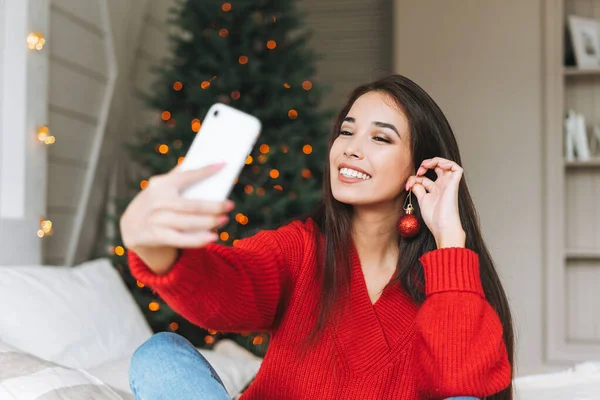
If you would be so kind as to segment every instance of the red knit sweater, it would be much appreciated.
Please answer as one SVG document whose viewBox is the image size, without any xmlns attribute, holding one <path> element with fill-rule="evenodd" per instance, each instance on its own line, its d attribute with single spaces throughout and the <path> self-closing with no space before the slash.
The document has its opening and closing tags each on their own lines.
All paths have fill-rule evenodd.
<svg viewBox="0 0 600 400">
<path fill-rule="evenodd" d="M 481 398 L 506 388 L 512 379 L 498 316 L 485 299 L 479 275 L 478 255 L 469 249 L 445 248 L 426 253 L 421 258 L 425 273 L 426 300 L 419 308 L 399 285 L 388 286 L 375 303 L 371 303 L 357 253 L 352 249 L 350 290 L 341 298 L 337 330 L 330 324 L 317 344 L 305 352 L 299 343 L 310 331 L 319 297 L 320 284 L 316 278 L 316 224 L 310 219 L 305 222 L 297 221 L 275 230 L 264 231 L 237 243 L 235 247 L 212 244 L 203 248 L 183 250 L 175 265 L 166 275 L 154 275 L 133 252 L 129 252 L 130 267 L 135 277 L 152 288 L 177 312 L 198 326 L 221 331 L 242 331 L 265 330 L 272 334 L 269 348 L 255 380 L 241 398 L 246 400 L 351 399 L 371 400 L 398 399 L 440 399 L 452 396 L 469 395 Z"/>
</svg>

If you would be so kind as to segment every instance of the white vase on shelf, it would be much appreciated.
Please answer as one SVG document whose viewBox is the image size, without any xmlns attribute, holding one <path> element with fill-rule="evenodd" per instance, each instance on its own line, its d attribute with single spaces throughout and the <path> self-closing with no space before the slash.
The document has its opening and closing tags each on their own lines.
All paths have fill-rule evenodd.
<svg viewBox="0 0 600 400">
<path fill-rule="evenodd" d="M 586 161 L 590 160 L 590 152 L 588 142 L 587 132 L 585 118 L 582 114 L 576 114 L 576 126 L 574 140 L 574 147 L 576 156 L 579 161 Z"/>
<path fill-rule="evenodd" d="M 573 110 L 569 110 L 565 119 L 564 126 L 565 154 L 565 158 L 567 162 L 572 162 L 575 160 L 574 145 L 574 140 L 576 125 L 576 114 Z"/>
</svg>

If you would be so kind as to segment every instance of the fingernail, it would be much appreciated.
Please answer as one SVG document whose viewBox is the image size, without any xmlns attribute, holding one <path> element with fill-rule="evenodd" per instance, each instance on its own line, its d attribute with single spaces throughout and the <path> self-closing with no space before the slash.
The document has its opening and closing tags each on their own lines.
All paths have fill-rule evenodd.
<svg viewBox="0 0 600 400">
<path fill-rule="evenodd" d="M 228 199 L 225 203 L 225 211 L 228 211 L 226 212 L 233 210 L 235 206 L 235 203 L 233 201 L 229 200 Z"/>
<path fill-rule="evenodd" d="M 229 217 L 224 215 L 218 217 L 217 222 L 219 226 L 225 224 L 229 219 Z"/>
<path fill-rule="evenodd" d="M 220 169 L 226 165 L 226 163 L 224 162 L 220 162 L 218 163 L 212 164 L 211 167 L 212 169 L 216 170 Z"/>
<path fill-rule="evenodd" d="M 212 242 L 213 242 L 219 239 L 219 235 L 217 233 L 211 232 L 208 237 L 208 240 Z"/>
</svg>

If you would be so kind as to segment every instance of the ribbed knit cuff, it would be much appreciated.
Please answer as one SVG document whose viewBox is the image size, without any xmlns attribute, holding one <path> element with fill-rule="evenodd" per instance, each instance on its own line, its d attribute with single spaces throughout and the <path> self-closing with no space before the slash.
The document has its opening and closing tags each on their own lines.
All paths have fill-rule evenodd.
<svg viewBox="0 0 600 400">
<path fill-rule="evenodd" d="M 481 282 L 479 268 L 479 259 L 478 254 L 471 250 L 464 248 L 452 247 L 450 248 L 442 248 L 425 253 L 420 259 L 424 269 L 426 296 L 429 296 L 435 293 L 447 291 L 468 291 L 476 293 L 485 298 L 485 296 Z"/>
<path fill-rule="evenodd" d="M 128 250 L 128 258 L 129 266 L 132 276 L 142 283 L 153 288 L 163 287 L 173 285 L 182 276 L 182 272 L 185 268 L 186 263 L 184 262 L 186 257 L 185 251 L 181 250 L 176 261 L 174 266 L 165 274 L 159 275 L 150 270 L 146 263 L 132 250 Z M 200 249 L 196 249 L 193 251 L 197 251 Z"/>
</svg>

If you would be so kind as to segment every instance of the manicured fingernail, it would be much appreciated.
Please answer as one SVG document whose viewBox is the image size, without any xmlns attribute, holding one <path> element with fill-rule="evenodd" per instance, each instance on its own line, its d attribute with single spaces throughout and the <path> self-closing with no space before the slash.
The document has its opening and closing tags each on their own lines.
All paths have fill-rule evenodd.
<svg viewBox="0 0 600 400">
<path fill-rule="evenodd" d="M 217 221 L 218 225 L 222 225 L 226 223 L 229 219 L 229 217 L 224 215 L 222 215 L 218 217 Z"/>
<path fill-rule="evenodd" d="M 215 170 L 218 170 L 225 166 L 227 164 L 224 162 L 220 162 L 211 165 L 211 168 Z"/>
<path fill-rule="evenodd" d="M 235 203 L 233 201 L 229 200 L 228 199 L 225 203 L 225 211 L 228 211 L 226 212 L 233 210 L 235 206 Z"/>
</svg>

